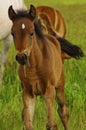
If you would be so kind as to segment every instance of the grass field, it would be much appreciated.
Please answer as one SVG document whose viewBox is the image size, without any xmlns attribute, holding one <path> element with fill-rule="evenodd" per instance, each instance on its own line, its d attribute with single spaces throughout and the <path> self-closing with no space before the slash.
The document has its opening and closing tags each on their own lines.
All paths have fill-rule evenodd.
<svg viewBox="0 0 86 130">
<path fill-rule="evenodd" d="M 22 130 L 22 123 L 21 114 L 23 106 L 22 101 L 22 93 L 18 76 L 18 65 L 15 60 L 15 50 L 13 45 L 12 45 L 9 51 L 9 56 L 4 75 L 3 83 L 0 86 L 0 130 Z M 86 57 L 83 58 L 79 60 L 77 60 L 73 59 L 65 61 L 65 66 L 64 64 L 65 71 L 66 83 L 65 87 L 65 91 L 67 99 L 67 101 L 70 111 L 70 116 L 69 125 L 68 123 L 69 130 L 86 130 Z M 66 39 L 67 39 L 73 43 L 80 46 L 86 55 L 86 1 L 84 0 L 68 0 L 70 1 L 64 0 L 64 2 L 60 2 L 60 0 L 57 1 L 59 2 L 46 0 L 48 1 L 41 0 L 40 2 L 37 0 L 33 0 L 32 4 L 37 5 L 44 4 L 51 5 L 55 8 L 59 10 L 62 14 L 65 20 L 67 31 Z M 34 118 L 33 124 L 34 122 L 34 129 L 37 130 L 44 130 L 46 129 L 45 125 L 47 121 L 46 113 L 44 105 L 42 98 L 38 97 L 37 99 Z M 59 130 L 63 130 L 63 127 L 56 111 L 57 107 L 56 103 L 55 105 L 55 115 L 57 122 L 59 126 Z M 28 7 L 32 0 L 27 0 L 25 1 Z"/>
</svg>

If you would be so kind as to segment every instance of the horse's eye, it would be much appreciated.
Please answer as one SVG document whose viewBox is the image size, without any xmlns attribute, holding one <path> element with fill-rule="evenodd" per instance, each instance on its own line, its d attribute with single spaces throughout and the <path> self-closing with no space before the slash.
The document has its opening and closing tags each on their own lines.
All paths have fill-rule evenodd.
<svg viewBox="0 0 86 130">
<path fill-rule="evenodd" d="M 32 32 L 31 31 L 30 36 L 33 36 L 34 32 Z"/>
</svg>

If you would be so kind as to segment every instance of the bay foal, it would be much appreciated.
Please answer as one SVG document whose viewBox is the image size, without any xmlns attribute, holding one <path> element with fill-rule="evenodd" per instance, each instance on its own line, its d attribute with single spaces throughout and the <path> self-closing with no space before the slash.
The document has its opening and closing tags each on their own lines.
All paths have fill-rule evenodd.
<svg viewBox="0 0 86 130">
<path fill-rule="evenodd" d="M 44 35 L 41 29 L 40 21 L 37 18 L 36 12 L 36 8 L 32 5 L 31 4 L 29 12 L 28 10 L 23 12 L 24 11 L 15 12 L 11 5 L 9 8 L 9 12 L 8 10 L 9 18 L 12 20 L 13 24 L 11 32 L 14 40 L 14 43 L 16 51 L 16 59 L 20 65 L 19 68 L 19 76 L 21 81 L 23 94 L 24 109 L 23 110 L 23 117 L 24 125 L 26 130 L 33 130 L 33 119 L 34 111 L 36 96 L 40 95 L 44 98 L 47 110 L 48 121 L 46 126 L 47 130 L 58 130 L 57 124 L 56 124 L 54 116 L 54 105 L 55 97 L 56 97 L 58 104 L 58 112 L 64 127 L 64 130 L 68 130 L 67 125 L 69 117 L 69 112 L 67 106 L 64 90 L 65 79 L 64 76 L 64 71 L 61 54 L 61 50 L 60 45 L 57 39 L 51 35 L 48 34 Z M 68 50 L 71 51 L 75 51 L 73 50 Z"/>
<path fill-rule="evenodd" d="M 41 6 L 36 7 L 37 14 L 38 16 L 38 20 L 39 18 L 41 23 L 42 29 L 42 31 L 46 34 L 50 34 L 56 37 L 57 41 L 58 40 L 61 47 L 61 52 L 63 63 L 65 59 L 70 59 L 72 57 L 77 59 L 81 57 L 82 55 L 83 57 L 83 54 L 81 50 L 78 46 L 72 44 L 72 43 L 65 39 L 66 32 L 66 28 L 63 16 L 61 14 L 59 11 L 51 7 L 47 6 L 45 6 L 41 5 Z"/>
<path fill-rule="evenodd" d="M 33 130 L 33 125 L 32 125 L 34 110 L 36 96 L 39 95 L 43 96 L 47 109 L 48 118 L 48 122 L 46 126 L 48 130 L 57 130 L 57 126 L 54 117 L 54 104 L 55 96 L 57 96 L 59 105 L 58 110 L 59 114 L 64 125 L 65 130 L 67 130 L 67 123 L 69 115 L 64 92 L 64 77 L 63 66 L 61 56 L 61 51 L 60 46 L 58 42 L 53 36 L 49 35 L 44 35 L 39 27 L 39 23 L 36 20 L 36 11 L 35 7 L 31 6 L 30 10 L 26 12 L 19 12 L 17 15 L 11 6 L 9 9 L 9 17 L 13 22 L 12 33 L 14 40 L 15 47 L 17 52 L 16 59 L 19 63 L 20 64 L 19 71 L 19 75 L 21 82 L 23 90 L 23 100 L 24 104 L 23 117 L 24 123 L 26 130 Z"/>
</svg>

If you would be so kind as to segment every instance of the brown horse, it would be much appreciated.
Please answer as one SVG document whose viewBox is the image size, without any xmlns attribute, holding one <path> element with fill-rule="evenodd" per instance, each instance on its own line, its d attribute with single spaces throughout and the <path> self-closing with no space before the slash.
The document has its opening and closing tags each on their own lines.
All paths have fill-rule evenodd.
<svg viewBox="0 0 86 130">
<path fill-rule="evenodd" d="M 61 55 L 61 50 L 60 45 L 57 39 L 53 36 L 48 34 L 44 35 L 41 29 L 40 23 L 38 19 L 37 21 L 36 15 L 36 11 L 35 7 L 31 5 L 30 10 L 25 12 L 20 11 L 16 12 L 13 9 L 11 5 L 9 8 L 9 17 L 12 21 L 13 22 L 12 33 L 16 50 L 17 54 L 16 55 L 16 59 L 20 65 L 19 70 L 19 76 L 21 81 L 23 94 L 24 109 L 23 110 L 23 117 L 24 125 L 26 130 L 33 130 L 33 126 L 32 121 L 33 121 L 34 109 L 36 97 L 37 95 L 41 95 L 44 98 L 47 110 L 48 122 L 46 126 L 47 130 L 58 130 L 57 125 L 54 118 L 54 106 L 55 96 L 58 102 L 58 112 L 62 122 L 65 130 L 68 130 L 67 125 L 69 117 L 69 112 L 67 106 L 64 90 L 64 86 L 65 82 L 63 66 Z"/>
<path fill-rule="evenodd" d="M 62 16 L 59 11 L 52 8 L 53 7 L 45 6 L 39 6 L 37 7 L 36 8 L 36 9 L 39 19 L 41 19 L 41 20 L 43 27 L 45 33 L 48 33 L 58 37 L 63 37 L 61 38 L 65 37 L 66 32 L 66 28 L 64 20 Z"/>
<path fill-rule="evenodd" d="M 60 44 L 61 48 L 62 51 L 61 51 L 63 62 L 65 58 L 66 59 L 70 59 L 71 57 L 78 58 L 81 56 L 81 55 L 76 55 L 79 54 L 80 54 L 80 50 L 78 47 L 72 44 L 68 41 L 65 39 L 64 39 L 66 32 L 66 28 L 65 24 L 64 19 L 59 11 L 54 9 L 54 8 L 47 6 L 39 6 L 37 7 L 36 8 L 37 14 L 39 19 L 40 19 L 42 27 L 43 32 L 49 34 L 50 34 L 56 37 Z M 73 50 L 74 48 L 74 51 L 70 51 L 68 50 Z M 76 51 L 79 52 L 79 53 L 76 53 Z M 82 55 L 83 56 L 83 53 Z"/>
<path fill-rule="evenodd" d="M 40 19 L 42 27 L 43 32 L 49 34 L 50 34 L 56 37 L 57 38 L 62 37 L 60 38 L 64 38 L 66 33 L 66 28 L 64 20 L 62 16 L 59 11 L 54 9 L 54 8 L 47 6 L 39 6 L 37 7 L 36 8 L 36 9 L 38 16 L 39 20 Z M 63 59 L 67 59 L 72 58 L 68 55 L 62 50 L 62 57 Z"/>
</svg>

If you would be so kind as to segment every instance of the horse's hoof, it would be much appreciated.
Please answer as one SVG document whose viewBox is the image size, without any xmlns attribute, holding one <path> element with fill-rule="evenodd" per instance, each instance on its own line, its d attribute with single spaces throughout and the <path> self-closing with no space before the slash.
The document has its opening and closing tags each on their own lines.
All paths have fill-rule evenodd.
<svg viewBox="0 0 86 130">
<path fill-rule="evenodd" d="M 49 125 L 46 126 L 47 130 L 58 130 L 58 128 L 56 124 L 53 126 L 47 126 Z"/>
</svg>

